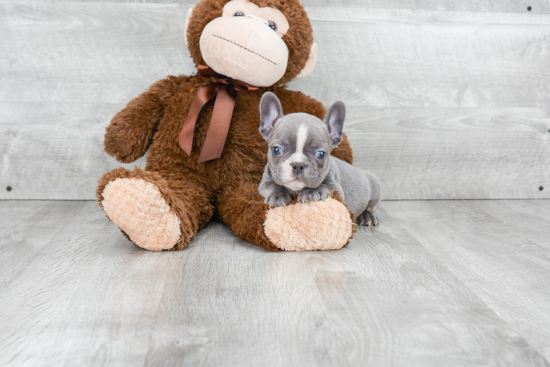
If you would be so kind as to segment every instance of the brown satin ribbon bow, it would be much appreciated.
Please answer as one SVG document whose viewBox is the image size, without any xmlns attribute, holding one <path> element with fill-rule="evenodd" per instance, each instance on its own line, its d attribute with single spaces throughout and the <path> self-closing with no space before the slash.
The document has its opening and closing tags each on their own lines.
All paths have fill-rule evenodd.
<svg viewBox="0 0 550 367">
<path fill-rule="evenodd" d="M 228 133 L 238 92 L 253 91 L 259 89 L 243 82 L 226 77 L 217 73 L 205 65 L 198 65 L 198 72 L 201 76 L 218 78 L 217 82 L 200 88 L 195 96 L 183 125 L 179 138 L 179 146 L 189 155 L 191 155 L 195 125 L 200 112 L 205 104 L 216 96 L 216 99 L 211 119 L 199 158 L 199 162 L 204 162 L 215 159 L 220 158 Z"/>
</svg>

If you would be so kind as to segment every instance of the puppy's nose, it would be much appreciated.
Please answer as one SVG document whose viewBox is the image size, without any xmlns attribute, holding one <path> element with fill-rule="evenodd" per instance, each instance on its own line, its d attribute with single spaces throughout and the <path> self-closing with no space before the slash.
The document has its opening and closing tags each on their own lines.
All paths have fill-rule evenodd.
<svg viewBox="0 0 550 367">
<path fill-rule="evenodd" d="M 306 163 L 296 162 L 291 164 L 293 171 L 295 174 L 299 174 L 303 172 L 303 171 L 306 167 Z"/>
</svg>

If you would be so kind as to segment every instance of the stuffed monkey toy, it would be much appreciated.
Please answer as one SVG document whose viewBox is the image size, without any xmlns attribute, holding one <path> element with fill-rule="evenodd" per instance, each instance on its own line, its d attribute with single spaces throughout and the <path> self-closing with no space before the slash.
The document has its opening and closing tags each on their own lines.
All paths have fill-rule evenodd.
<svg viewBox="0 0 550 367">
<path fill-rule="evenodd" d="M 148 151 L 146 170 L 118 168 L 107 173 L 100 179 L 97 194 L 100 205 L 128 239 L 144 249 L 155 251 L 184 249 L 201 228 L 205 226 L 217 210 L 220 217 L 238 237 L 272 251 L 335 249 L 345 246 L 354 231 L 353 218 L 337 194 L 323 201 L 308 203 L 295 203 L 279 208 L 270 208 L 257 191 L 267 160 L 267 144 L 259 132 L 260 120 L 259 106 L 262 95 L 267 91 L 275 93 L 281 102 L 285 114 L 303 112 L 323 118 L 326 110 L 321 103 L 299 92 L 285 89 L 287 83 L 312 71 L 316 63 L 317 51 L 310 22 L 299 0 L 201 0 L 188 14 L 186 21 L 187 45 L 199 73 L 191 76 L 170 76 L 155 83 L 145 92 L 133 100 L 113 118 L 106 130 L 104 146 L 107 153 L 123 163 L 133 162 Z M 352 164 L 352 151 L 346 136 L 332 155 Z"/>
</svg>

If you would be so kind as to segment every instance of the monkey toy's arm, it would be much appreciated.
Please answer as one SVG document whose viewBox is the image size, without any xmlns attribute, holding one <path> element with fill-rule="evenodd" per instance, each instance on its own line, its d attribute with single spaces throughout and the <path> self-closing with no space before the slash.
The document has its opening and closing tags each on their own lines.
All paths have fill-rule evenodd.
<svg viewBox="0 0 550 367">
<path fill-rule="evenodd" d="M 324 119 L 326 110 L 322 103 L 298 91 L 292 91 L 281 87 L 279 88 L 274 88 L 273 92 L 278 96 L 282 105 L 285 114 L 302 112 L 310 114 L 315 116 L 322 120 Z M 330 154 L 351 164 L 353 163 L 353 153 L 349 142 L 347 136 L 343 133 L 343 139 L 339 146 L 332 151 Z"/>
<path fill-rule="evenodd" d="M 132 100 L 128 104 L 124 109 L 117 113 L 106 130 L 104 146 L 106 152 L 120 161 L 126 163 L 132 162 L 144 155 L 149 147 L 152 138 L 163 115 L 165 106 L 168 101 L 173 95 L 178 86 L 181 78 L 169 77 L 153 84 L 148 90 Z"/>
</svg>

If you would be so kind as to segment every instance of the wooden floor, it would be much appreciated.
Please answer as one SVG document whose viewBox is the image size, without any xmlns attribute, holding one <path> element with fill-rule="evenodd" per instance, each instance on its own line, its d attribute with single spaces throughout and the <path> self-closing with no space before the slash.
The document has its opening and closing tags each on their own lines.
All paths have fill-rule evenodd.
<svg viewBox="0 0 550 367">
<path fill-rule="evenodd" d="M 382 202 L 380 211 L 381 227 L 373 229 L 361 228 L 347 248 L 333 252 L 271 253 L 237 239 L 221 222 L 211 222 L 185 251 L 157 253 L 143 251 L 126 240 L 93 201 L 0 201 L 0 366 L 331 366 L 547 366 L 550 359 L 550 200 L 518 201 L 406 201 Z"/>
</svg>

